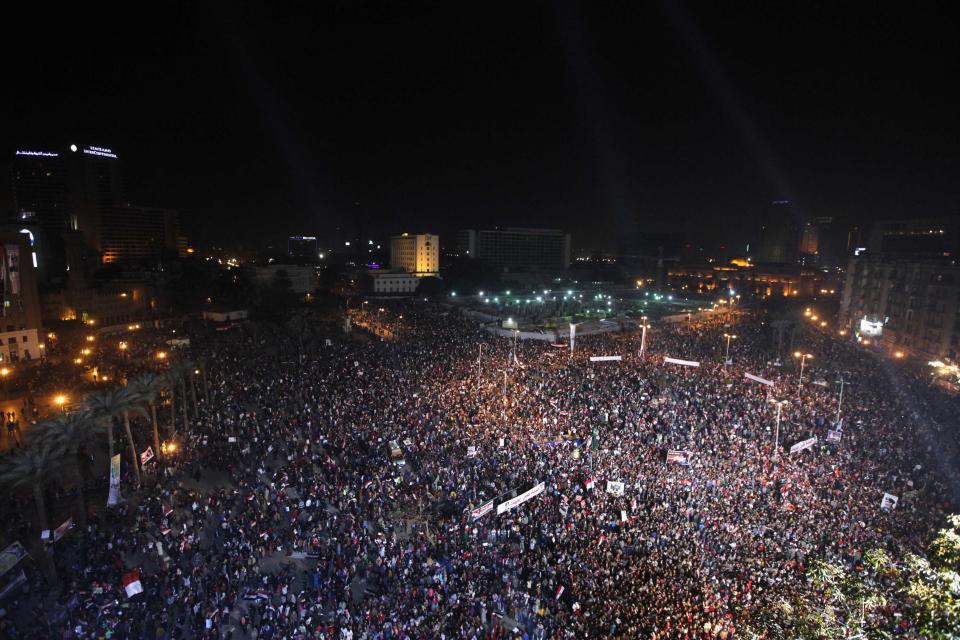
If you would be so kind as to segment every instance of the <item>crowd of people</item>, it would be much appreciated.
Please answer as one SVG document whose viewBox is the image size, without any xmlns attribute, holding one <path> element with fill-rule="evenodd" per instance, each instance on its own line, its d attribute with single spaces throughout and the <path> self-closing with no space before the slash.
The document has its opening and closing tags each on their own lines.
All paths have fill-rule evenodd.
<svg viewBox="0 0 960 640">
<path fill-rule="evenodd" d="M 332 327 L 326 339 L 296 360 L 281 358 L 262 335 L 243 330 L 191 334 L 191 351 L 208 361 L 209 391 L 181 439 L 181 448 L 139 492 L 122 486 L 126 500 L 51 547 L 62 593 L 56 604 L 22 595 L 19 606 L 35 609 L 19 617 L 8 602 L 4 631 L 14 638 L 233 638 L 355 640 L 618 637 L 652 639 L 740 638 L 761 609 L 809 588 L 804 566 L 814 555 L 855 566 L 869 548 L 919 551 L 957 503 L 957 482 L 947 463 L 957 444 L 947 427 L 955 403 L 917 378 L 837 338 L 812 330 L 801 335 L 802 348 L 817 355 L 800 385 L 794 363 L 773 360 L 771 331 L 761 311 L 709 317 L 650 328 L 642 357 L 639 331 L 578 338 L 572 355 L 568 343 L 505 340 L 449 309 L 413 303 L 390 305 L 377 320 L 390 321 L 391 337 L 357 340 Z M 128 597 L 122 581 L 135 570 L 144 591 Z M 738 334 L 726 365 L 724 332 Z M 791 445 L 817 436 L 813 446 L 791 455 Z M 664 356 L 700 362 L 698 367 L 664 363 Z M 880 508 L 885 492 L 900 498 L 894 509 Z M 747 372 L 774 383 L 773 388 L 743 377 Z M 620 361 L 590 361 L 597 355 L 620 355 Z M 784 400 L 778 429 L 774 400 Z M 846 381 L 842 405 L 835 380 Z M 508 499 L 533 495 L 514 507 Z"/>
</svg>

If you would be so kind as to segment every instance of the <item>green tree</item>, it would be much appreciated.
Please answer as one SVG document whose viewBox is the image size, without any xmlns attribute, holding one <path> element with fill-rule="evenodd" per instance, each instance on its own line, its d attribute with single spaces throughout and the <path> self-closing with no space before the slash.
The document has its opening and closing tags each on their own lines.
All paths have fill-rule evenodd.
<svg viewBox="0 0 960 640">
<path fill-rule="evenodd" d="M 67 468 L 73 477 L 75 488 L 76 509 L 79 527 L 85 528 L 87 523 L 87 507 L 83 493 L 84 481 L 79 458 L 79 452 L 84 443 L 98 431 L 96 422 L 88 411 L 75 411 L 64 414 L 56 414 L 34 426 L 29 433 L 29 439 L 37 444 L 50 446 L 57 454 L 68 462 Z"/>
<path fill-rule="evenodd" d="M 40 530 L 50 529 L 44 492 L 46 485 L 60 462 L 59 451 L 48 442 L 35 442 L 28 446 L 17 450 L 0 458 L 0 484 L 14 489 L 29 487 L 33 494 Z"/>
<path fill-rule="evenodd" d="M 145 373 L 135 378 L 128 383 L 128 387 L 148 408 L 151 422 L 154 453 L 158 460 L 161 454 L 159 436 L 159 430 L 157 414 L 157 400 L 165 385 L 163 377 L 154 373 Z"/>
<path fill-rule="evenodd" d="M 130 451 L 137 484 L 140 485 L 140 477 L 139 460 L 129 424 L 129 411 L 140 411 L 138 406 L 139 401 L 131 389 L 117 386 L 104 389 L 87 395 L 85 399 L 86 405 L 97 421 L 105 427 L 108 435 L 109 453 L 111 460 L 114 454 L 113 431 L 114 422 L 118 417 L 122 417 L 126 434 L 129 442 Z"/>
<path fill-rule="evenodd" d="M 187 362 L 180 360 L 171 363 L 170 367 L 167 373 L 168 379 L 172 390 L 174 386 L 179 386 L 181 402 L 183 425 L 185 430 L 189 430 L 188 404 L 186 386 L 187 377 L 192 374 L 192 366 Z"/>
<path fill-rule="evenodd" d="M 898 613 L 920 637 L 932 640 L 948 640 L 960 637 L 960 514 L 948 517 L 948 526 L 940 530 L 928 548 L 927 558 L 910 552 L 899 564 L 883 549 L 873 549 L 864 554 L 862 570 L 854 571 L 822 559 L 813 559 L 808 566 L 807 573 L 813 591 L 782 599 L 772 607 L 756 612 L 744 634 L 746 638 L 774 640 L 797 638 L 824 640 L 859 638 L 892 638 Z"/>
</svg>

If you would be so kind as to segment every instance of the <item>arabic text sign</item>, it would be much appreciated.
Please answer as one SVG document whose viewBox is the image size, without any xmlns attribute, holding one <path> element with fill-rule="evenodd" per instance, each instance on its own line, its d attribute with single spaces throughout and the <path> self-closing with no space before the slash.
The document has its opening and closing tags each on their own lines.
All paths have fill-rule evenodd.
<svg viewBox="0 0 960 640">
<path fill-rule="evenodd" d="M 545 487 L 545 482 L 541 482 L 525 492 L 507 501 L 502 503 L 497 506 L 497 514 L 499 515 L 514 508 L 538 495 L 544 491 Z"/>
</svg>

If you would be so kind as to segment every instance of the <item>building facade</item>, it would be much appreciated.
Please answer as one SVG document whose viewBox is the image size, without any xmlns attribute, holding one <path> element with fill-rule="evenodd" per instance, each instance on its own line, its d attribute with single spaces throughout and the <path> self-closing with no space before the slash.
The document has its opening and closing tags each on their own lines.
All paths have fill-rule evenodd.
<svg viewBox="0 0 960 640">
<path fill-rule="evenodd" d="M 415 293 L 420 282 L 420 278 L 416 275 L 404 272 L 388 272 L 372 270 L 368 272 L 372 280 L 372 292 L 380 294 L 408 294 Z"/>
<path fill-rule="evenodd" d="M 179 216 L 177 211 L 163 208 L 135 206 L 125 206 L 105 210 L 101 216 L 99 244 L 102 264 L 155 264 L 160 262 L 165 255 L 176 256 L 178 251 L 177 243 L 179 226 Z"/>
<path fill-rule="evenodd" d="M 317 238 L 314 236 L 293 236 L 288 238 L 287 249 L 287 253 L 289 257 L 295 260 L 312 262 L 317 260 L 319 252 Z"/>
<path fill-rule="evenodd" d="M 960 363 L 960 306 L 960 266 L 951 261 L 868 255 L 851 258 L 841 301 L 841 322 L 853 331 L 865 331 L 870 327 L 870 334 L 879 338 L 881 344 L 889 350 L 930 360 L 944 359 Z"/>
<path fill-rule="evenodd" d="M 545 271 L 564 270 L 570 267 L 571 241 L 570 235 L 558 229 L 512 228 L 504 228 L 461 232 L 463 241 L 458 241 L 458 248 L 463 243 L 463 252 L 470 250 L 470 257 L 479 259 L 495 269 L 507 271 Z"/>
<path fill-rule="evenodd" d="M 405 233 L 391 238 L 390 253 L 390 262 L 391 270 L 402 271 L 419 277 L 436 276 L 439 272 L 440 265 L 439 256 L 440 241 L 439 236 L 431 234 L 409 234 Z"/>
<path fill-rule="evenodd" d="M 43 346 L 41 339 L 43 335 L 36 272 L 31 260 L 25 259 L 30 253 L 31 247 L 24 233 L 0 233 L 0 363 L 6 363 L 35 360 L 41 357 Z"/>
</svg>

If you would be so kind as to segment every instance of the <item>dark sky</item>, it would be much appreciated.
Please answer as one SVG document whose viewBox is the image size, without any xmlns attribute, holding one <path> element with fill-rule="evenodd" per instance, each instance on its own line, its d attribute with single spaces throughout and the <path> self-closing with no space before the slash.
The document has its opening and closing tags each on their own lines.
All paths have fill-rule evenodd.
<svg viewBox="0 0 960 640">
<path fill-rule="evenodd" d="M 9 14 L 3 37 L 5 98 L 0 107 L 0 149 L 83 143 L 111 147 L 121 156 L 131 201 L 179 208 L 191 237 L 264 244 L 297 232 L 326 236 L 331 226 L 360 217 L 367 231 L 433 230 L 445 235 L 459 227 L 495 224 L 562 226 L 573 232 L 576 247 L 603 246 L 636 227 L 686 231 L 690 238 L 738 241 L 768 200 L 789 198 L 810 215 L 833 215 L 844 223 L 880 217 L 934 215 L 960 212 L 960 105 L 957 101 L 960 53 L 949 3 L 865 4 L 837 12 L 837 2 L 649 3 L 266 2 L 261 4 L 199 1 L 188 3 L 126 3 L 120 12 L 87 2 L 75 16 L 46 5 L 32 14 Z"/>
</svg>

